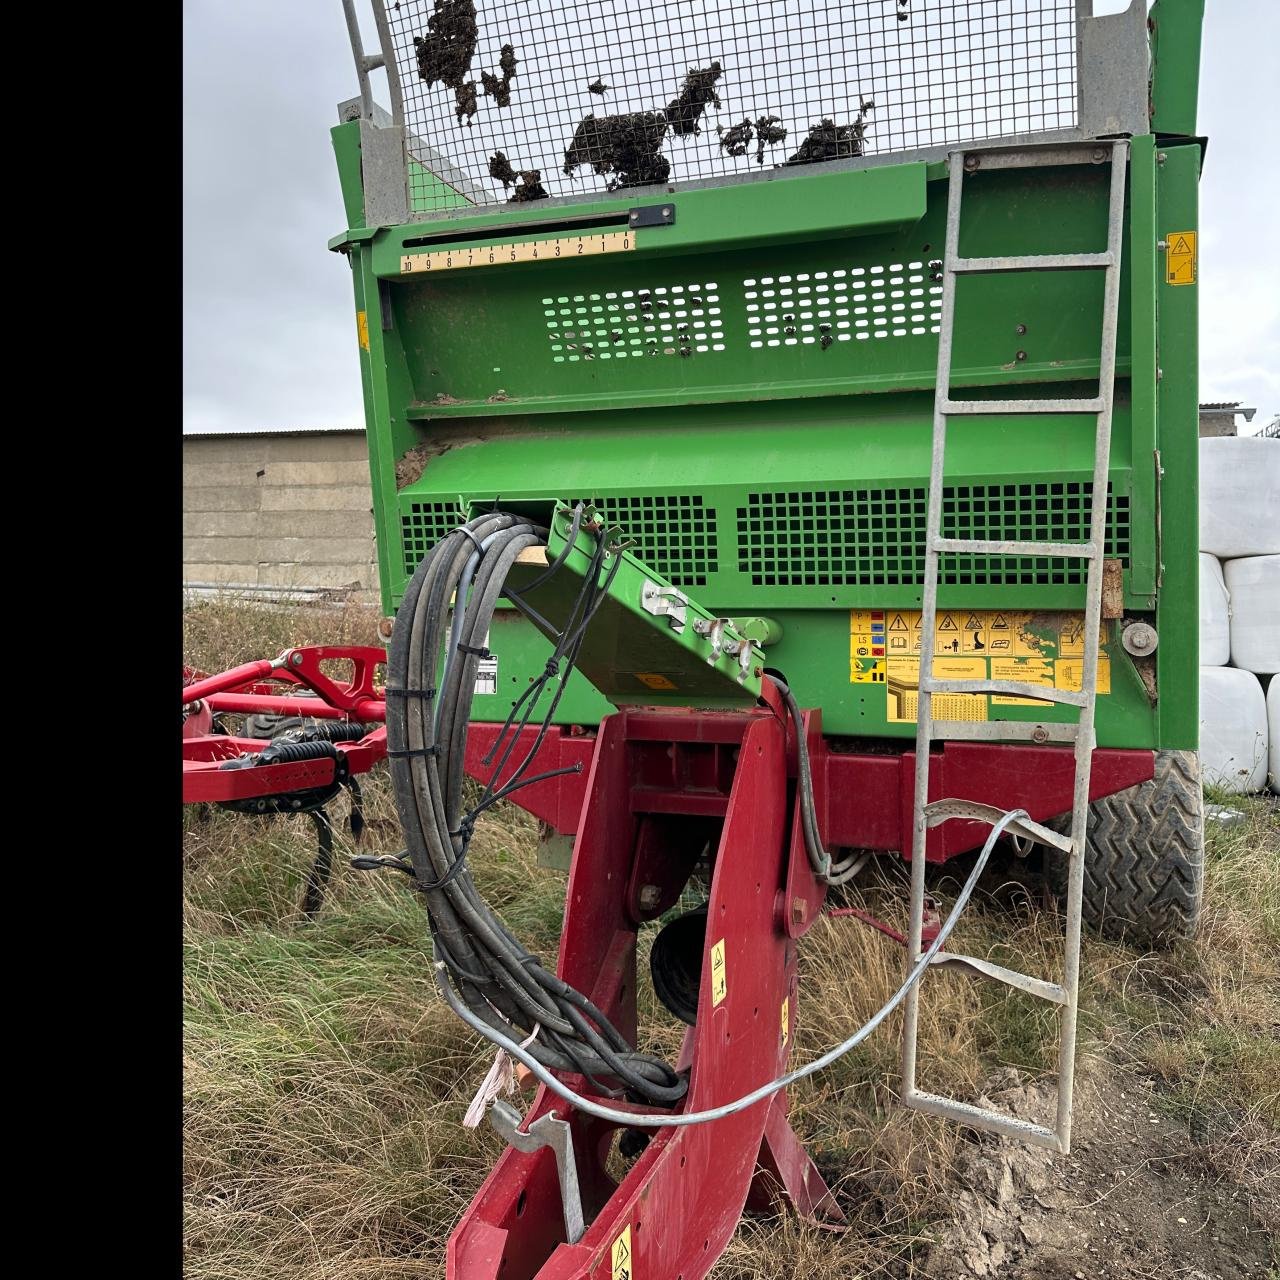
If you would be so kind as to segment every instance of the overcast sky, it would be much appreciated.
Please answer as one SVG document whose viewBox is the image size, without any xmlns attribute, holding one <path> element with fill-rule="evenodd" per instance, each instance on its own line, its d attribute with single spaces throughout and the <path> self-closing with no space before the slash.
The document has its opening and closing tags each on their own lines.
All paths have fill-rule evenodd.
<svg viewBox="0 0 1280 1280">
<path fill-rule="evenodd" d="M 350 273 L 345 259 L 326 250 L 326 240 L 345 227 L 329 135 L 337 103 L 357 92 L 340 0 L 184 0 L 184 431 L 242 430 L 363 425 Z M 1252 430 L 1280 413 L 1280 181 L 1273 148 L 1280 77 L 1280 6 L 1273 0 L 1208 0 L 1202 61 L 1199 125 L 1210 141 L 1201 188 L 1201 400 L 1242 400 L 1259 408 Z M 1124 6 L 1111 0 L 1099 12 Z"/>
</svg>

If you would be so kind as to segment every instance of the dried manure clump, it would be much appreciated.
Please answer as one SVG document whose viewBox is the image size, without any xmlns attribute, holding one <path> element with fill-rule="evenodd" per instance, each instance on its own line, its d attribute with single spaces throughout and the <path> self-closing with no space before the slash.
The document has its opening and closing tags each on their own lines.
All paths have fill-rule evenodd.
<svg viewBox="0 0 1280 1280">
<path fill-rule="evenodd" d="M 428 19 L 426 35 L 413 37 L 419 75 L 429 86 L 437 81 L 456 91 L 461 90 L 476 47 L 477 35 L 476 9 L 473 0 L 436 0 L 432 16 Z"/>
<path fill-rule="evenodd" d="M 489 160 L 489 175 L 502 183 L 504 190 L 514 188 L 508 202 L 521 203 L 547 198 L 549 194 L 541 184 L 541 171 L 537 169 L 517 171 L 503 151 L 498 150 Z"/>
<path fill-rule="evenodd" d="M 670 175 L 670 161 L 659 152 L 669 125 L 661 112 L 636 112 L 602 117 L 589 114 L 579 124 L 564 157 L 563 173 L 570 175 L 582 165 L 590 165 L 595 173 L 613 175 L 606 184 L 609 191 L 625 187 L 664 183 Z"/>
<path fill-rule="evenodd" d="M 797 150 L 787 161 L 788 166 L 843 158 L 863 156 L 864 152 L 866 127 L 866 115 L 874 108 L 874 103 L 865 99 L 854 122 L 839 126 L 827 117 L 811 128 L 808 135 Z"/>
<path fill-rule="evenodd" d="M 514 77 L 518 61 L 513 46 L 508 43 L 502 46 L 499 62 L 501 77 L 491 72 L 482 72 L 481 81 L 485 94 L 494 98 L 497 105 L 503 108 L 510 106 L 511 96 L 510 84 Z"/>
<path fill-rule="evenodd" d="M 721 148 L 730 156 L 740 157 L 746 154 L 754 138 L 754 128 L 750 119 L 744 119 L 741 123 L 721 132 L 720 141 Z"/>
<path fill-rule="evenodd" d="M 477 96 L 476 85 L 474 81 L 467 81 L 455 89 L 455 116 L 460 123 L 464 118 L 469 122 L 477 109 Z"/>
<path fill-rule="evenodd" d="M 729 156 L 740 157 L 746 154 L 754 138 L 756 145 L 756 163 L 762 165 L 766 147 L 776 145 L 786 139 L 787 130 L 782 124 L 780 118 L 772 115 L 760 115 L 754 123 L 748 118 L 727 130 L 721 130 L 720 146 Z"/>
<path fill-rule="evenodd" d="M 693 68 L 688 71 L 678 96 L 667 105 L 665 119 L 675 135 L 681 136 L 700 133 L 700 121 L 708 104 L 714 104 L 718 108 L 722 104 L 713 87 L 723 74 L 721 64 L 715 60 L 706 68 Z"/>
</svg>

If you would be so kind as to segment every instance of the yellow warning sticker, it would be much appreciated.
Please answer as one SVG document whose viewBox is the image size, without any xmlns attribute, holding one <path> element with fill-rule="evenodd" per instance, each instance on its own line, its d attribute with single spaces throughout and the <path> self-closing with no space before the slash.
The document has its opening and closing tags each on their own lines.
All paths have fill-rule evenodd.
<svg viewBox="0 0 1280 1280">
<path fill-rule="evenodd" d="M 1063 611 L 1005 611 L 956 609 L 937 611 L 934 636 L 935 676 L 940 679 L 986 679 L 1013 680 L 1052 688 L 1079 690 L 1084 654 L 1083 614 Z M 891 723 L 916 722 L 918 706 L 919 663 L 923 634 L 920 610 L 851 610 L 850 621 L 850 680 L 857 684 L 881 683 L 886 687 L 886 717 Z M 935 718 L 986 721 L 994 707 L 1039 707 L 1052 704 L 1040 699 L 951 693 L 934 695 Z M 1098 693 L 1110 694 L 1110 663 L 1105 651 L 1099 654 Z M 1102 624 L 1100 642 L 1106 641 L 1106 624 Z"/>
<path fill-rule="evenodd" d="M 1166 282 L 1170 285 L 1186 285 L 1195 284 L 1197 280 L 1197 233 L 1193 231 L 1171 232 L 1166 237 Z"/>
<path fill-rule="evenodd" d="M 892 722 L 915 722 L 918 716 L 919 658 L 891 658 L 888 663 L 886 718 Z M 987 721 L 987 696 L 982 694 L 948 694 L 934 694 L 933 709 L 935 719 L 977 721 Z M 933 665 L 933 676 L 938 679 L 987 679 L 987 662 L 982 659 L 935 657 Z"/>
<path fill-rule="evenodd" d="M 713 945 L 711 952 L 711 990 L 713 1007 L 718 1005 L 725 999 L 727 992 L 725 941 L 722 939 Z"/>
<path fill-rule="evenodd" d="M 781 1043 L 784 1048 L 787 1044 L 789 1039 L 790 1023 L 789 996 L 784 998 L 781 1007 Z"/>
<path fill-rule="evenodd" d="M 370 350 L 367 314 L 364 310 L 357 311 L 357 325 L 359 345 L 365 352 Z"/>
<path fill-rule="evenodd" d="M 633 1280 L 631 1227 L 629 1223 L 611 1245 L 611 1280 Z"/>
<path fill-rule="evenodd" d="M 634 677 L 649 688 L 662 691 L 676 691 L 678 687 L 669 677 L 660 673 L 643 673 L 637 672 Z"/>
</svg>

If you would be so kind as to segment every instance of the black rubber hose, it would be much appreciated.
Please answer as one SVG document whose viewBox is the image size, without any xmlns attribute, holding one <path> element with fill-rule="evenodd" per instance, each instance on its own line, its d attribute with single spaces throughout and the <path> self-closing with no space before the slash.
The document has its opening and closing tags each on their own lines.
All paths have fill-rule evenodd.
<svg viewBox="0 0 1280 1280">
<path fill-rule="evenodd" d="M 477 813 L 520 785 L 548 729 L 588 624 L 608 592 L 598 578 L 606 557 L 601 543 L 537 691 L 516 703 L 504 729 L 515 729 L 496 764 L 479 806 L 462 813 L 463 758 L 477 668 L 506 576 L 522 550 L 545 543 L 545 532 L 517 516 L 493 512 L 468 522 L 435 546 L 412 577 L 398 615 L 388 657 L 387 726 L 393 788 L 411 862 L 427 904 L 433 945 L 460 1000 L 488 1026 L 522 1040 L 539 1027 L 530 1051 L 549 1068 L 618 1079 L 630 1095 L 660 1106 L 684 1095 L 688 1083 L 657 1057 L 636 1052 L 593 1003 L 544 969 L 484 903 L 464 862 Z M 530 749 L 497 786 L 553 673 L 560 681 Z M 439 661 L 450 634 L 450 610 L 464 610 L 455 653 Z M 562 553 L 539 579 L 543 581 L 565 562 Z M 468 589 L 463 575 L 468 563 L 473 568 Z M 581 512 L 575 512 L 574 530 L 581 526 Z"/>
</svg>

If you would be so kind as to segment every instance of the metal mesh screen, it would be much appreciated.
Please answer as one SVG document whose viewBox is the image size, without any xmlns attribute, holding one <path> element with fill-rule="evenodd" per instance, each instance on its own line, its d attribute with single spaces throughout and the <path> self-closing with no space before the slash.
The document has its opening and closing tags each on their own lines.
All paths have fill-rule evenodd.
<svg viewBox="0 0 1280 1280">
<path fill-rule="evenodd" d="M 723 178 L 778 167 L 1074 127 L 1077 122 L 1076 0 L 525 0 L 383 0 L 410 142 L 410 206 L 417 216 L 475 205 L 592 195 L 627 187 Z"/>
<path fill-rule="evenodd" d="M 913 586 L 923 581 L 927 495 L 924 487 L 833 491 L 790 491 L 751 493 L 748 506 L 737 510 L 739 569 L 757 586 Z M 1087 541 L 1091 481 L 945 486 L 941 534 L 950 538 Z M 1084 583 L 1084 562 L 1046 557 L 943 556 L 940 581 L 948 585 L 1068 585 Z M 1109 488 L 1107 554 L 1127 565 L 1130 552 L 1129 498 Z"/>
</svg>

